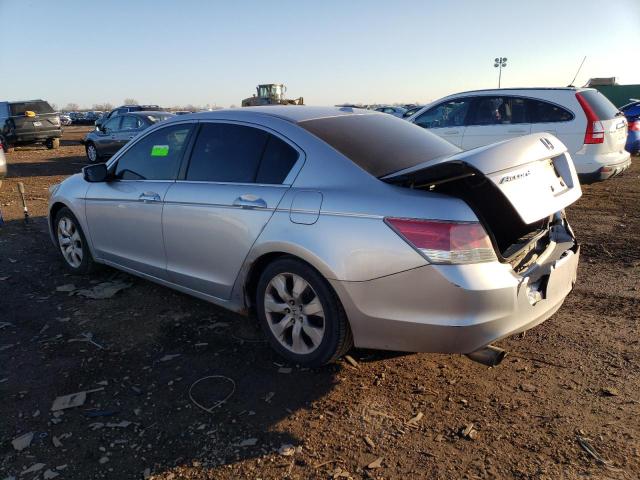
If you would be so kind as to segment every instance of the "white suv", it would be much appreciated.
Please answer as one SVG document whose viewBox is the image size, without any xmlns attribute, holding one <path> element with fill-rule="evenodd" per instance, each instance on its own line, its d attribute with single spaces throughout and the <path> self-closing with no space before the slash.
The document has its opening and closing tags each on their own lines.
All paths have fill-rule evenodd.
<svg viewBox="0 0 640 480">
<path fill-rule="evenodd" d="M 605 97 L 595 89 L 566 87 L 568 88 L 533 88 L 484 90 L 465 92 L 447 96 L 428 105 L 406 120 L 429 130 L 465 150 L 535 132 L 549 132 L 558 137 L 567 147 L 572 157 L 581 182 L 586 183 L 609 178 L 622 172 L 630 166 L 630 155 L 625 149 L 627 133 L 627 122 L 623 114 Z"/>
</svg>

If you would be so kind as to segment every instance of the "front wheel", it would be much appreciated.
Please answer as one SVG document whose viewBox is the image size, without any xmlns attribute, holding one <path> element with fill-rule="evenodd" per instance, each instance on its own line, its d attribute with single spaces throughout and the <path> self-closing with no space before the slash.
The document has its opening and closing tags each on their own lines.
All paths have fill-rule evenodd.
<svg viewBox="0 0 640 480">
<path fill-rule="evenodd" d="M 45 145 L 47 149 L 58 149 L 60 145 L 60 139 L 58 138 L 50 138 L 46 140 Z"/>
<path fill-rule="evenodd" d="M 66 268 L 73 273 L 78 274 L 85 274 L 90 273 L 96 266 L 89 250 L 85 236 L 76 217 L 68 208 L 64 207 L 55 215 L 54 226 L 55 237 Z"/>
<path fill-rule="evenodd" d="M 97 151 L 97 150 L 96 146 L 92 143 L 90 143 L 86 145 L 86 154 L 89 161 L 89 162 L 94 163 L 100 160 L 100 157 Z"/>
<path fill-rule="evenodd" d="M 271 263 L 261 275 L 258 285 L 256 299 L 258 318 L 271 345 L 280 355 L 292 362 L 306 366 L 315 367 L 329 363 L 347 352 L 352 347 L 352 336 L 346 315 L 339 300 L 329 284 L 319 273 L 305 263 L 292 258 L 283 258 Z"/>
</svg>

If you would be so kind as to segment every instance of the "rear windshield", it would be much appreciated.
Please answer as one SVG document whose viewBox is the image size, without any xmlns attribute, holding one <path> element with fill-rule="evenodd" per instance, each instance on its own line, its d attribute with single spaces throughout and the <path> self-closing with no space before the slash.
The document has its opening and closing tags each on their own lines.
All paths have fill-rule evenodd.
<svg viewBox="0 0 640 480">
<path fill-rule="evenodd" d="M 619 111 L 603 94 L 596 90 L 585 90 L 580 92 L 580 94 L 589 104 L 600 120 L 610 120 L 615 118 Z"/>
<path fill-rule="evenodd" d="M 298 123 L 303 128 L 320 138 L 370 174 L 380 177 L 429 161 L 459 152 L 457 147 L 424 129 L 390 115 L 373 113 L 336 116 L 303 121 Z"/>
<path fill-rule="evenodd" d="M 26 111 L 32 111 L 37 114 L 54 113 L 54 111 L 49 104 L 45 101 L 36 101 L 32 102 L 18 102 L 10 104 L 11 112 L 12 116 L 19 116 L 24 115 Z"/>
</svg>

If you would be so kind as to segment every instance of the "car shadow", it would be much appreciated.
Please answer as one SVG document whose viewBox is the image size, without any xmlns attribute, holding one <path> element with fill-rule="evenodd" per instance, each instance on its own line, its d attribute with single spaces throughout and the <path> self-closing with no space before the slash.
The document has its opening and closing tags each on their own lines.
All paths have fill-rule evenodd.
<svg viewBox="0 0 640 480">
<path fill-rule="evenodd" d="M 56 157 L 49 161 L 30 162 L 12 163 L 8 157 L 7 174 L 7 178 L 34 177 L 42 177 L 64 175 L 71 175 L 80 172 L 83 166 L 87 165 L 89 160 L 84 156 L 67 156 L 65 157 Z"/>
<path fill-rule="evenodd" d="M 90 276 L 69 275 L 48 236 L 46 218 L 34 217 L 28 226 L 18 220 L 8 221 L 0 231 L 10 255 L 0 258 L 0 318 L 11 325 L 3 330 L 4 342 L 15 346 L 0 353 L 0 365 L 7 380 L 1 385 L 6 401 L 0 404 L 0 415 L 7 431 L 46 431 L 49 437 L 66 433 L 73 434 L 64 444 L 65 451 L 74 458 L 76 472 L 100 474 L 103 445 L 115 451 L 108 464 L 122 478 L 138 478 L 143 470 L 152 465 L 158 471 L 205 461 L 210 468 L 252 458 L 259 458 L 286 445 L 301 446 L 305 438 L 292 432 L 298 411 L 309 410 L 331 391 L 343 366 L 339 363 L 314 370 L 286 363 L 270 349 L 255 321 L 148 281 L 105 267 Z M 81 408 L 65 410 L 63 424 L 46 425 L 52 400 L 60 395 L 95 389 Z M 91 290 L 108 282 L 119 282 L 124 288 L 110 297 L 98 300 L 83 297 L 79 290 Z M 49 441 L 38 445 L 38 461 L 48 464 L 58 460 L 60 453 Z M 2 466 L 17 475 L 30 460 L 14 456 Z M 23 417 L 20 412 L 47 411 L 42 418 Z"/>
</svg>

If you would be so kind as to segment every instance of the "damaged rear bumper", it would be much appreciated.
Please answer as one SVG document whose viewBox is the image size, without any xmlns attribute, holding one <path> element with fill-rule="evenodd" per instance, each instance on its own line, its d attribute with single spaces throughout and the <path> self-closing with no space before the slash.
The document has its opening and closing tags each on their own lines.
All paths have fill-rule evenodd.
<svg viewBox="0 0 640 480">
<path fill-rule="evenodd" d="M 331 281 L 348 315 L 356 347 L 418 352 L 470 353 L 500 339 L 529 329 L 543 322 L 558 310 L 575 283 L 579 256 L 579 247 L 575 241 L 570 248 L 559 252 L 556 244 L 552 256 L 546 255 L 544 262 L 522 275 L 517 275 L 509 264 L 494 262 L 466 265 L 430 265 L 365 282 Z"/>
</svg>

